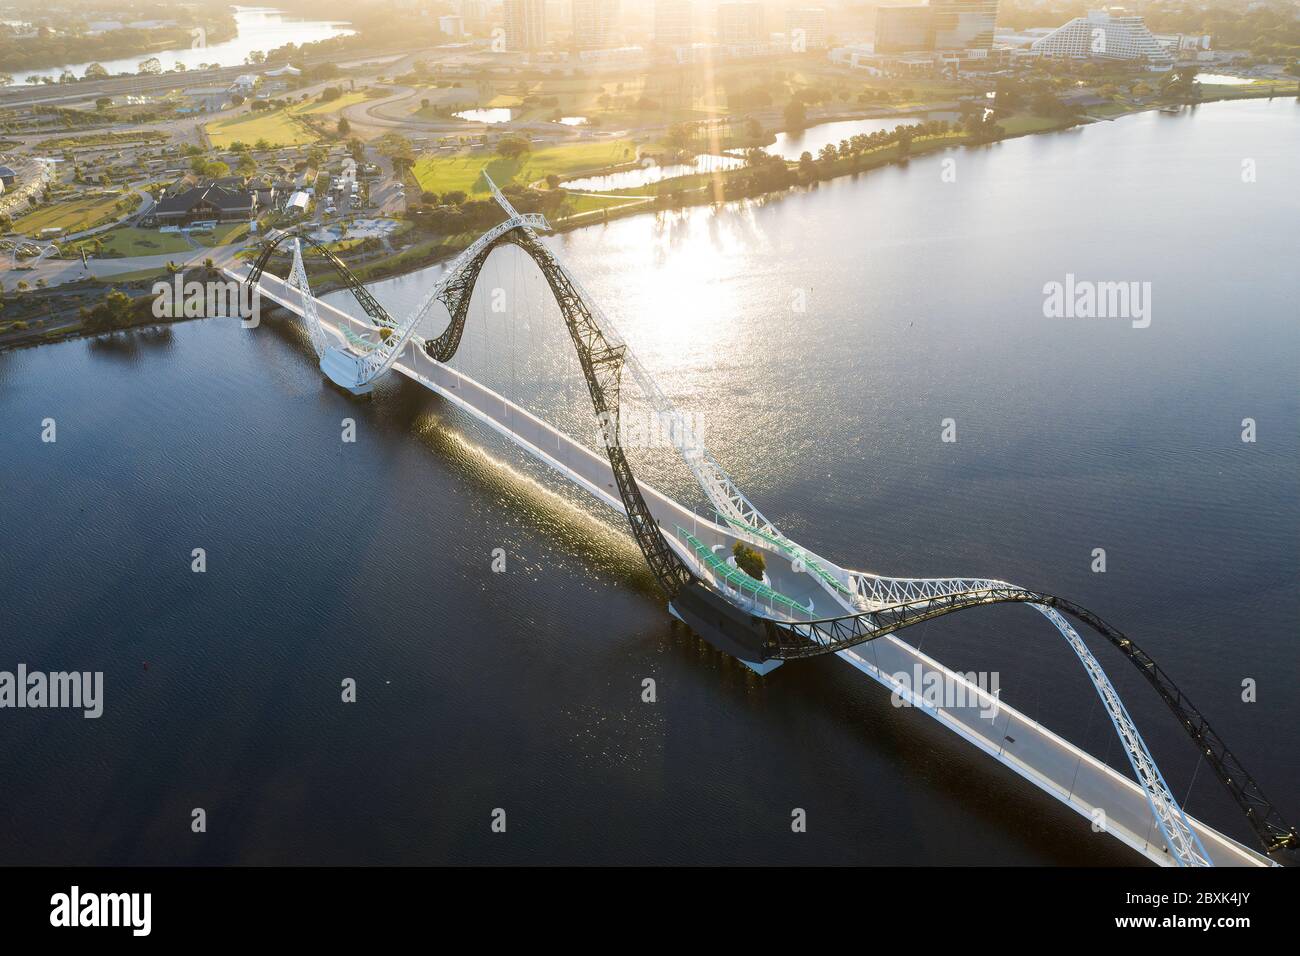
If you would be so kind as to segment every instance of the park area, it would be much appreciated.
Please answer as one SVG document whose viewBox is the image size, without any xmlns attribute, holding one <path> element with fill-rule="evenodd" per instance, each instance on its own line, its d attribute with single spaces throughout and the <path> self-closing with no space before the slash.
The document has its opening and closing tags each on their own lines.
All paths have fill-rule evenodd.
<svg viewBox="0 0 1300 956">
<path fill-rule="evenodd" d="M 260 142 L 275 146 L 293 146 L 313 143 L 319 138 L 315 132 L 286 108 L 274 111 L 252 112 L 210 123 L 204 128 L 212 144 L 216 148 L 227 149 L 238 141 L 251 147 Z"/>
<path fill-rule="evenodd" d="M 488 189 L 480 176 L 484 168 L 499 186 L 512 182 L 527 185 L 553 174 L 563 178 L 636 161 L 637 145 L 631 138 L 619 137 L 545 146 L 516 157 L 506 157 L 483 150 L 448 151 L 422 155 L 416 162 L 413 172 L 423 191 L 441 194 L 458 191 L 471 195 L 486 194 Z"/>
<path fill-rule="evenodd" d="M 58 230 L 57 235 L 75 233 L 116 219 L 133 209 L 135 204 L 121 193 L 112 192 L 78 196 L 45 204 L 15 219 L 12 225 L 12 232 L 34 238 L 51 237 L 56 235 L 52 230 Z M 120 206 L 124 198 L 128 199 L 130 209 Z"/>
</svg>

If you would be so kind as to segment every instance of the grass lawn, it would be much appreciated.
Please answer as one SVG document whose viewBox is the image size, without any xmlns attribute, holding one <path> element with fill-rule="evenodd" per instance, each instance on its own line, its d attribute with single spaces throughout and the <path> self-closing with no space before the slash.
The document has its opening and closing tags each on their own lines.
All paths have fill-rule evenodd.
<svg viewBox="0 0 1300 956">
<path fill-rule="evenodd" d="M 1007 117 L 1000 118 L 996 121 L 1004 128 L 1008 136 L 1040 132 L 1064 128 L 1070 125 L 1070 121 L 1056 117 L 1047 117 L 1029 114 L 1017 114 Z"/>
<path fill-rule="evenodd" d="M 72 251 L 76 252 L 76 247 L 86 246 L 88 253 L 92 253 L 94 240 L 98 239 L 102 244 L 102 256 L 129 257 L 176 253 L 189 251 L 190 245 L 178 234 L 160 233 L 156 230 L 131 227 L 123 227 L 109 230 L 94 237 L 78 242 Z"/>
<path fill-rule="evenodd" d="M 305 115 L 318 116 L 327 114 L 336 113 L 347 107 L 366 101 L 371 95 L 365 91 L 356 91 L 344 94 L 333 100 L 323 102 L 317 99 L 290 107 L 289 111 L 297 115 Z"/>
<path fill-rule="evenodd" d="M 61 150 L 82 147 L 103 146 L 139 142 L 156 143 L 165 140 L 171 135 L 167 132 L 142 130 L 138 131 L 97 133 L 46 140 L 41 143 L 42 148 L 48 150 Z"/>
<path fill-rule="evenodd" d="M 593 211 L 617 208 L 624 205 L 642 204 L 647 197 L 613 194 L 607 195 L 579 194 L 571 194 L 568 198 L 570 215 L 579 215 Z"/>
<path fill-rule="evenodd" d="M 295 115 L 288 109 L 266 112 L 252 112 L 207 124 L 205 130 L 215 148 L 228 148 L 237 141 L 253 147 L 260 139 L 277 146 L 293 146 L 314 143 L 320 138 L 308 127 L 295 119 Z"/>
<path fill-rule="evenodd" d="M 213 247 L 235 243 L 246 237 L 249 229 L 249 224 L 245 222 L 219 223 L 211 233 L 193 233 L 193 238 L 201 245 L 207 247 Z"/>
<path fill-rule="evenodd" d="M 545 146 L 516 159 L 509 159 L 485 150 L 470 150 L 448 155 L 424 155 L 417 161 L 414 172 L 422 190 L 439 193 L 463 191 L 469 194 L 487 194 L 487 189 L 479 174 L 485 168 L 498 185 L 514 182 L 523 184 L 542 179 L 552 173 L 564 177 L 634 160 L 636 155 L 636 144 L 629 137 Z"/>
<path fill-rule="evenodd" d="M 115 208 L 122 195 L 115 193 L 84 196 L 55 202 L 41 207 L 18 218 L 12 225 L 12 232 L 38 237 L 44 229 L 60 227 L 65 233 L 81 231 L 126 214 L 126 210 L 120 212 Z"/>
</svg>

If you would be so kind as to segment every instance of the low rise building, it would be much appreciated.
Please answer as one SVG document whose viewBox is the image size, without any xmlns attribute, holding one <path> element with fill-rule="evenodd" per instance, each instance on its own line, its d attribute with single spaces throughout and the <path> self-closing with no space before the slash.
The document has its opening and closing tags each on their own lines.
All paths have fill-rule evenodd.
<svg viewBox="0 0 1300 956">
<path fill-rule="evenodd" d="M 146 216 L 146 223 L 158 225 L 186 225 L 194 222 L 214 220 L 221 222 L 246 221 L 253 218 L 257 207 L 257 198 L 255 193 L 244 188 L 210 182 L 184 189 L 159 201 Z"/>
</svg>

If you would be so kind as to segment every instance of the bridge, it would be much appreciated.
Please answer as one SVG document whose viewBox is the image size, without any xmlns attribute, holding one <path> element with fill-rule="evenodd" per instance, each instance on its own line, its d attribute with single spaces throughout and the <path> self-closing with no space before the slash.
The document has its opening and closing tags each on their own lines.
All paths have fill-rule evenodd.
<svg viewBox="0 0 1300 956">
<path fill-rule="evenodd" d="M 697 438 L 689 422 L 654 381 L 579 281 L 537 234 L 549 228 L 543 216 L 519 212 L 489 179 L 489 185 L 506 218 L 458 255 L 406 318 L 393 318 L 327 248 L 307 239 L 350 289 L 365 317 L 359 318 L 315 298 L 310 289 L 301 238 L 285 234 L 265 246 L 254 264 L 225 271 L 301 319 L 324 376 L 341 388 L 361 396 L 391 371 L 408 377 L 506 438 L 606 506 L 622 514 L 673 614 L 708 642 L 764 675 L 788 660 L 835 654 L 971 744 L 1070 807 L 1152 862 L 1169 866 L 1266 866 L 1288 861 L 1300 838 L 1202 714 L 1155 661 L 1124 634 L 1089 610 L 1063 598 L 990 578 L 892 578 L 844 567 L 788 538 L 747 498 Z M 894 635 L 907 627 L 948 614 L 998 603 L 1024 603 L 1036 609 L 1061 636 L 1093 685 L 1134 773 L 1127 777 Z M 514 244 L 537 265 L 559 309 L 583 377 L 605 454 L 598 453 L 515 402 L 448 364 L 462 344 L 476 282 L 493 251 Z M 1249 848 L 1183 811 L 1113 684 L 1074 625 L 1081 623 L 1111 643 L 1150 683 L 1244 815 L 1261 847 Z M 637 478 L 621 441 L 620 414 L 629 386 L 647 402 L 712 508 L 715 518 L 705 517 Z M 766 559 L 761 581 L 740 569 L 728 556 L 739 542 Z M 416 334 L 437 303 L 444 305 L 450 321 L 436 338 Z M 957 705 L 930 700 L 921 690 L 933 681 L 963 690 Z M 266 270 L 278 250 L 292 250 L 287 276 L 282 279 Z M 922 675 L 920 684 L 897 675 Z"/>
</svg>

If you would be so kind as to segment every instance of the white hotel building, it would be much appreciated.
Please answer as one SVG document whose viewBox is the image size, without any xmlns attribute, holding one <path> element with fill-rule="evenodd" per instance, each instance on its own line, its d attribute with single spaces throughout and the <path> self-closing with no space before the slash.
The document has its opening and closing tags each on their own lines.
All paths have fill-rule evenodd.
<svg viewBox="0 0 1300 956">
<path fill-rule="evenodd" d="M 1081 59 L 1095 58 L 1100 59 L 1145 60 L 1155 69 L 1169 69 L 1174 61 L 1167 49 L 1151 34 L 1141 16 L 1112 16 L 1104 11 L 1089 11 L 1085 17 L 1078 17 L 1032 43 L 1031 51 L 1042 56 Z"/>
</svg>

